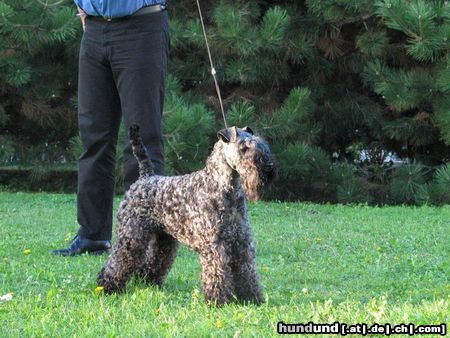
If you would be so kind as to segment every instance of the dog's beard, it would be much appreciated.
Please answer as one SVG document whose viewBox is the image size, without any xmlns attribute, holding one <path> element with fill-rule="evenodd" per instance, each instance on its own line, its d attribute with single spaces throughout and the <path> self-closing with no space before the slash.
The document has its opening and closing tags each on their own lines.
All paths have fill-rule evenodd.
<svg viewBox="0 0 450 338">
<path fill-rule="evenodd" d="M 243 185 L 244 191 L 247 197 L 250 201 L 257 201 L 261 199 L 262 195 L 262 185 L 260 180 L 259 179 L 258 175 L 252 174 L 254 175 L 246 176 L 246 177 L 243 181 Z"/>
<path fill-rule="evenodd" d="M 249 172 L 242 177 L 242 182 L 244 191 L 247 197 L 251 201 L 256 201 L 260 200 L 263 196 L 264 188 L 268 182 L 263 172 L 252 163 L 249 166 Z"/>
<path fill-rule="evenodd" d="M 260 154 L 253 154 L 245 159 L 245 163 L 244 167 L 247 173 L 241 174 L 243 188 L 245 193 L 247 197 L 250 201 L 257 201 L 261 199 L 267 187 L 275 178 L 277 174 L 273 159 L 271 158 L 266 158 L 262 159 Z M 254 163 L 260 163 L 258 165 Z"/>
</svg>

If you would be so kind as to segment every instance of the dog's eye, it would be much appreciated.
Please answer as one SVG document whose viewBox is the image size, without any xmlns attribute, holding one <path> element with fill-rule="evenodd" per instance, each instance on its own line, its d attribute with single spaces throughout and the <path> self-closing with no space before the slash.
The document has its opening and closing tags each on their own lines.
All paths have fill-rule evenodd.
<svg viewBox="0 0 450 338">
<path fill-rule="evenodd" d="M 249 148 L 245 143 L 241 143 L 243 144 L 240 144 L 239 148 L 242 153 L 245 153 Z"/>
<path fill-rule="evenodd" d="M 239 143 L 239 150 L 243 153 L 245 153 L 249 148 L 248 144 L 247 144 L 246 140 L 241 140 Z"/>
</svg>

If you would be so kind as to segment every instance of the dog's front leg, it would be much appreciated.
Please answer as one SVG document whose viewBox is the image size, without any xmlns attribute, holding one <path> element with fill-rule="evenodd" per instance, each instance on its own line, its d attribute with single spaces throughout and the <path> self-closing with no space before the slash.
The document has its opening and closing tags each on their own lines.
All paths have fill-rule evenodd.
<svg viewBox="0 0 450 338">
<path fill-rule="evenodd" d="M 231 270 L 229 264 L 229 248 L 223 243 L 215 243 L 208 247 L 200 253 L 200 260 L 202 268 L 202 284 L 205 301 L 212 305 L 222 306 L 224 304 L 230 301 L 232 297 L 233 285 Z"/>
</svg>

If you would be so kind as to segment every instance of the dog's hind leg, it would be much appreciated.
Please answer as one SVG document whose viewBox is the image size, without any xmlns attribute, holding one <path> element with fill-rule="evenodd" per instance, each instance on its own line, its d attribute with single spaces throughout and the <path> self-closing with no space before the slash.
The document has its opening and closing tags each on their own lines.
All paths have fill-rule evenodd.
<svg viewBox="0 0 450 338">
<path fill-rule="evenodd" d="M 130 214 L 121 219 L 118 226 L 117 242 L 113 249 L 112 253 L 98 275 L 98 285 L 104 287 L 104 292 L 108 294 L 115 292 L 119 292 L 123 290 L 128 279 L 142 264 L 147 246 L 149 234 L 148 229 L 142 222 L 139 222 L 139 218 Z"/>
<path fill-rule="evenodd" d="M 179 243 L 170 235 L 163 233 L 150 233 L 150 238 L 143 262 L 137 273 L 138 276 L 142 278 L 147 282 L 154 285 L 162 286 L 176 256 Z"/>
</svg>

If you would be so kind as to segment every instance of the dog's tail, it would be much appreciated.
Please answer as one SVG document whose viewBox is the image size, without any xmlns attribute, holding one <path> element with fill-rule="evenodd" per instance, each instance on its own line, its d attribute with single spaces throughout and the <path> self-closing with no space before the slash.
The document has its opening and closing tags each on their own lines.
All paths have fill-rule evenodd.
<svg viewBox="0 0 450 338">
<path fill-rule="evenodd" d="M 129 127 L 129 138 L 132 146 L 132 150 L 134 155 L 138 162 L 139 166 L 139 176 L 141 177 L 154 175 L 153 166 L 149 155 L 146 148 L 141 139 L 139 131 L 139 125 L 134 124 Z"/>
</svg>

